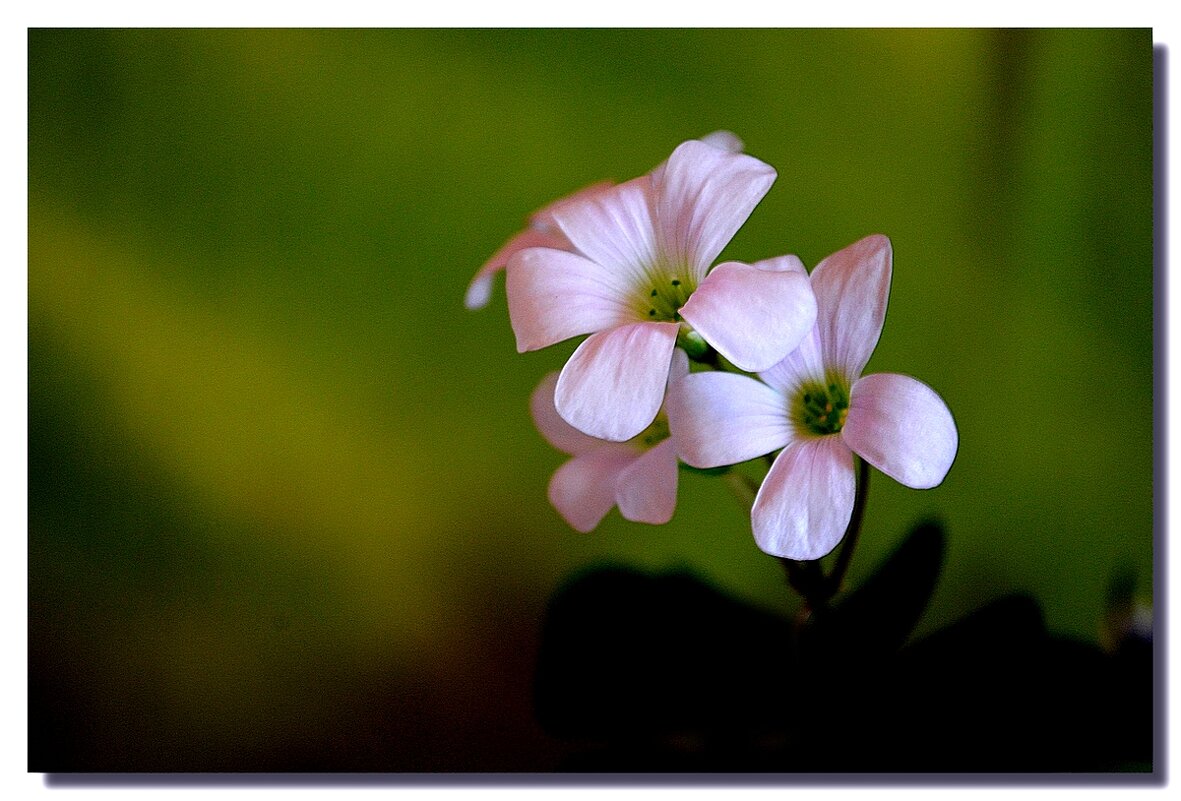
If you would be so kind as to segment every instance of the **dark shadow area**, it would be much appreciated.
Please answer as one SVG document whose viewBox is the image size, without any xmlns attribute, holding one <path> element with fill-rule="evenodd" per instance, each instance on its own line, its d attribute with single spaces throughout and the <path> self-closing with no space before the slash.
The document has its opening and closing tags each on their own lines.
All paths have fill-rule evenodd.
<svg viewBox="0 0 1181 801">
<path fill-rule="evenodd" d="M 831 609 L 798 623 L 745 606 L 685 574 L 650 575 L 619 568 L 599 569 L 574 578 L 554 596 L 544 629 L 537 681 L 537 711 L 546 730 L 577 747 L 563 769 L 588 772 L 1016 773 L 1151 772 L 1153 753 L 1152 634 L 1129 627 L 1110 651 L 1049 632 L 1036 601 L 1024 595 L 1010 595 L 917 642 L 906 642 L 935 586 L 945 546 L 941 526 L 925 522 L 860 586 Z"/>
</svg>

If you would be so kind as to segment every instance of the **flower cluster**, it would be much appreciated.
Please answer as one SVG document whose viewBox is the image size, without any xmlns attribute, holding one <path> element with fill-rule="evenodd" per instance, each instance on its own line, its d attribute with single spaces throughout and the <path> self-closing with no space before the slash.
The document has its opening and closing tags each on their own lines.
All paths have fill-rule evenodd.
<svg viewBox="0 0 1181 801">
<path fill-rule="evenodd" d="M 892 266 L 891 245 L 885 236 L 870 236 L 824 259 L 810 274 L 791 254 L 761 261 L 713 263 L 777 179 L 775 169 L 746 153 L 735 136 L 722 131 L 678 146 L 668 159 L 647 174 L 623 183 L 598 183 L 543 208 L 478 271 L 464 300 L 470 309 L 487 305 L 495 275 L 504 270 L 510 321 L 521 353 L 587 334 L 560 372 L 548 375 L 535 390 L 530 407 L 539 430 L 554 447 L 572 455 L 550 480 L 549 499 L 566 520 L 579 531 L 591 531 L 614 505 L 628 520 L 659 524 L 672 518 L 676 500 L 678 460 L 697 468 L 725 467 L 777 452 L 750 510 L 755 540 L 764 552 L 797 560 L 818 560 L 838 544 L 852 516 L 855 491 L 854 454 L 906 486 L 927 489 L 942 482 L 954 459 L 959 441 L 953 418 L 940 396 L 916 379 L 896 374 L 862 375 L 884 324 Z"/>
</svg>

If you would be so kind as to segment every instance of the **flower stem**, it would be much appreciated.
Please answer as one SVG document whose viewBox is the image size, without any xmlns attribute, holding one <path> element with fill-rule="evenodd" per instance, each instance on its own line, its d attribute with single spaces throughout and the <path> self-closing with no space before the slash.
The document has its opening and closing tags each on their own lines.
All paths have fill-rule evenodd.
<svg viewBox="0 0 1181 801">
<path fill-rule="evenodd" d="M 854 506 L 849 524 L 834 563 L 831 573 L 825 575 L 819 560 L 799 561 L 783 558 L 779 559 L 787 574 L 789 584 L 802 595 L 808 607 L 813 611 L 823 609 L 840 590 L 846 573 L 850 565 L 863 521 L 868 492 L 870 471 L 868 462 L 859 458 L 859 468 Z"/>
<path fill-rule="evenodd" d="M 850 523 L 843 540 L 831 573 L 827 578 L 827 594 L 830 599 L 839 592 L 856 546 L 863 521 L 869 486 L 870 467 L 868 462 L 858 456 L 859 467 L 855 500 Z"/>
</svg>

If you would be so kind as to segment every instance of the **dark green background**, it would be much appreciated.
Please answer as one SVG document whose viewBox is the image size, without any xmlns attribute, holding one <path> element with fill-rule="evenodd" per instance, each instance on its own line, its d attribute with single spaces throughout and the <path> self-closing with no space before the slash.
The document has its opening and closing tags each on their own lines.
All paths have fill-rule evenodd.
<svg viewBox="0 0 1181 801">
<path fill-rule="evenodd" d="M 518 356 L 499 284 L 489 309 L 467 313 L 461 300 L 471 274 L 538 206 L 590 182 L 645 173 L 683 140 L 725 127 L 780 177 L 723 256 L 747 261 L 795 252 L 809 265 L 870 232 L 892 237 L 895 269 L 887 324 L 868 371 L 908 372 L 931 384 L 951 406 L 961 434 L 958 459 L 941 488 L 915 493 L 877 475 L 851 580 L 855 583 L 924 515 L 943 518 L 950 538 L 945 572 L 920 631 L 929 631 L 1007 591 L 1031 591 L 1055 631 L 1094 641 L 1112 573 L 1134 569 L 1143 598 L 1151 597 L 1153 457 L 1152 47 L 1150 31 L 680 31 L 100 31 L 29 31 L 29 633 L 31 769 L 244 769 L 547 770 L 564 749 L 533 722 L 529 693 L 538 622 L 549 593 L 575 569 L 608 561 L 652 569 L 685 566 L 734 595 L 774 610 L 797 609 L 777 564 L 755 548 L 747 519 L 721 481 L 683 473 L 677 517 L 664 528 L 623 522 L 615 512 L 590 536 L 570 531 L 545 500 L 547 479 L 562 460 L 532 429 L 526 398 L 544 373 L 560 367 L 574 343 Z"/>
</svg>

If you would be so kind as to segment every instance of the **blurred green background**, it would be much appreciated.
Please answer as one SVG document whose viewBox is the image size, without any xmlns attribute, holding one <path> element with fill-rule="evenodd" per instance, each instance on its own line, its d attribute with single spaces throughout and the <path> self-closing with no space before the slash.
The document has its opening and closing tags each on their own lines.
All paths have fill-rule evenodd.
<svg viewBox="0 0 1181 801">
<path fill-rule="evenodd" d="M 799 608 L 774 560 L 760 553 L 724 481 L 683 473 L 677 517 L 661 528 L 609 518 L 589 536 L 570 531 L 545 500 L 548 476 L 564 460 L 533 431 L 526 400 L 543 373 L 559 368 L 575 343 L 518 356 L 499 283 L 489 309 L 467 313 L 461 299 L 472 273 L 538 207 L 587 183 L 645 173 L 682 141 L 724 127 L 779 171 L 778 182 L 722 256 L 750 260 L 796 252 L 807 265 L 871 232 L 892 237 L 896 263 L 887 325 L 868 370 L 912 373 L 934 387 L 954 410 L 961 438 L 958 460 L 941 488 L 916 493 L 878 475 L 850 582 L 863 578 L 918 519 L 935 514 L 948 525 L 947 566 L 920 632 L 929 632 L 1007 591 L 1032 592 L 1054 631 L 1095 640 L 1111 575 L 1130 568 L 1151 597 L 1153 457 L 1152 45 L 1150 31 L 405 30 L 29 31 L 29 542 L 30 770 L 549 769 L 565 748 L 540 731 L 530 709 L 532 662 L 547 596 L 575 570 L 612 561 L 651 570 L 685 566 L 735 596 L 784 613 Z"/>
</svg>

